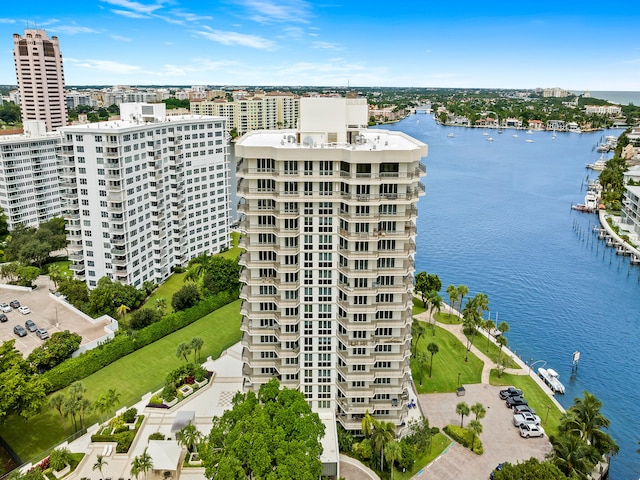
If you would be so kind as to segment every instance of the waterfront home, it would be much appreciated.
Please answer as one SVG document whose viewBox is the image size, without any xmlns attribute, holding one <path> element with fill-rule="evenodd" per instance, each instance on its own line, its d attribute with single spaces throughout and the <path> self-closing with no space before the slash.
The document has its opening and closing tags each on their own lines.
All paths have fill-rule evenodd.
<svg viewBox="0 0 640 480">
<path fill-rule="evenodd" d="M 532 130 L 544 130 L 544 126 L 542 121 L 541 120 L 537 120 L 533 119 L 535 120 L 529 120 L 528 123 L 528 128 Z"/>
<path fill-rule="evenodd" d="M 561 131 L 567 131 L 567 125 L 565 121 L 559 120 L 548 120 L 546 125 L 546 129 L 548 130 Z"/>
<path fill-rule="evenodd" d="M 522 120 L 520 120 L 516 118 L 506 118 L 502 120 L 502 127 L 507 128 L 522 128 L 523 124 Z"/>
</svg>

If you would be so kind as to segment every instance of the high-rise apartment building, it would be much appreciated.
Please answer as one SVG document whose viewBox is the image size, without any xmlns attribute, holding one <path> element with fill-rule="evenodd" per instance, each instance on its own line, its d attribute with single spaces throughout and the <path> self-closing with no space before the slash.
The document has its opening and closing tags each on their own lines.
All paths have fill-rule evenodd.
<svg viewBox="0 0 640 480">
<path fill-rule="evenodd" d="M 56 153 L 60 142 L 60 135 L 55 132 L 46 133 L 44 121 L 25 121 L 24 126 L 24 134 L 0 136 L 0 204 L 6 216 L 9 229 L 14 230 L 18 224 L 37 227 L 41 223 L 61 214 L 60 169 Z"/>
<path fill-rule="evenodd" d="M 244 253 L 241 258 L 243 374 L 246 389 L 255 390 L 275 375 L 285 386 L 301 390 L 314 409 L 332 409 L 345 429 L 359 430 L 366 410 L 380 419 L 401 425 L 407 414 L 410 365 L 413 278 L 418 197 L 425 192 L 419 178 L 427 173 L 421 160 L 427 153 L 427 146 L 401 132 L 367 129 L 367 100 L 356 98 L 301 98 L 298 130 L 255 131 L 247 133 L 236 144 L 238 186 Z"/>
<path fill-rule="evenodd" d="M 26 29 L 22 38 L 19 34 L 14 34 L 14 57 L 20 100 L 21 112 L 23 121 L 36 120 L 44 120 L 47 131 L 52 131 L 67 124 L 67 114 L 64 93 L 64 77 L 62 57 L 59 47 L 58 38 L 53 35 L 50 40 L 44 30 Z"/>
<path fill-rule="evenodd" d="M 223 118 L 191 115 L 166 117 L 165 104 L 121 104 L 121 120 L 64 127 L 61 148 L 63 197 L 66 201 L 66 212 L 71 268 L 77 277 L 86 280 L 89 287 L 94 287 L 102 276 L 139 287 L 146 281 L 161 283 L 170 275 L 172 267 L 185 265 L 192 258 L 204 253 L 213 253 L 229 245 L 229 224 L 230 206 L 228 141 Z"/>
</svg>

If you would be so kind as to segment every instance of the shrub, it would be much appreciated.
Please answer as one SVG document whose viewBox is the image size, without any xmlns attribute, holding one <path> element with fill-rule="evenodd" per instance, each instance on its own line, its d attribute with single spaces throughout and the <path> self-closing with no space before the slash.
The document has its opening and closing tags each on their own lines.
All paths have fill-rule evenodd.
<svg viewBox="0 0 640 480">
<path fill-rule="evenodd" d="M 160 395 L 159 394 L 155 394 L 150 398 L 149 403 L 149 405 L 161 405 L 162 403 L 162 399 Z"/>
<path fill-rule="evenodd" d="M 176 397 L 176 393 L 175 388 L 167 388 L 166 385 L 162 392 L 162 397 L 164 401 L 169 402 L 173 401 Z"/>
<path fill-rule="evenodd" d="M 474 436 L 471 430 L 454 425 L 447 425 L 444 430 L 453 440 L 467 448 L 471 448 L 471 442 Z M 479 455 L 483 454 L 483 447 L 480 439 L 476 434 L 474 445 L 473 452 Z"/>
<path fill-rule="evenodd" d="M 161 433 L 159 432 L 155 432 L 151 434 L 150 434 L 148 438 L 148 440 L 165 440 L 165 436 Z"/>
<path fill-rule="evenodd" d="M 193 284 L 188 284 L 184 286 L 173 295 L 171 303 L 174 311 L 179 311 L 187 309 L 193 307 L 197 303 L 199 299 L 199 295 L 198 288 Z"/>
<path fill-rule="evenodd" d="M 136 408 L 130 408 L 123 413 L 122 416 L 124 423 L 132 423 L 134 422 L 138 412 Z"/>
</svg>

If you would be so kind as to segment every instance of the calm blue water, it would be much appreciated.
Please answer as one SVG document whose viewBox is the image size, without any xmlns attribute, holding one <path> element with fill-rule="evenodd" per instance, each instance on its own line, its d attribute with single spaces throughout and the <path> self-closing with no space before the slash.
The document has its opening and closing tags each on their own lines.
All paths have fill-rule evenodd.
<svg viewBox="0 0 640 480">
<path fill-rule="evenodd" d="M 611 479 L 637 479 L 640 475 L 640 456 L 635 452 L 640 435 L 640 398 L 637 389 L 640 384 L 640 369 L 636 366 L 640 352 L 640 269 L 603 246 L 591 232 L 597 216 L 569 210 L 571 203 L 583 202 L 581 184 L 587 177 L 586 163 L 597 160 L 599 156 L 593 149 L 605 135 L 620 134 L 620 130 L 585 134 L 559 133 L 554 141 L 550 132 L 518 133 L 518 138 L 512 138 L 514 131 L 489 131 L 495 141 L 489 143 L 482 130 L 439 126 L 428 115 L 413 115 L 396 124 L 382 128 L 402 131 L 428 144 L 426 195 L 419 200 L 419 209 L 416 269 L 440 275 L 444 288 L 451 283 L 469 286 L 469 297 L 480 291 L 488 295 L 492 317 L 510 324 L 509 345 L 524 360 L 542 360 L 559 372 L 568 392 L 558 400 L 567 408 L 585 390 L 593 393 L 604 402 L 603 412 L 611 421 L 610 432 L 620 445 L 620 454 L 612 460 Z M 578 374 L 572 377 L 572 351 L 581 351 Z"/>
<path fill-rule="evenodd" d="M 590 91 L 591 97 L 606 100 L 613 103 L 624 105 L 628 105 L 632 102 L 635 106 L 640 105 L 640 91 Z M 575 91 L 574 93 L 580 94 L 585 93 L 582 91 Z"/>
</svg>

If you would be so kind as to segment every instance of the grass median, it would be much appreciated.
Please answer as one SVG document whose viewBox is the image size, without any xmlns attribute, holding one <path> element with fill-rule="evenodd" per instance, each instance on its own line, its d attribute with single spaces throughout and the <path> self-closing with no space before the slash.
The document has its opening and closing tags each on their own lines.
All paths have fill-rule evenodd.
<svg viewBox="0 0 640 480">
<path fill-rule="evenodd" d="M 129 406 L 138 401 L 143 394 L 161 388 L 168 373 L 185 361 L 175 355 L 176 347 L 180 342 L 188 342 L 196 336 L 205 340 L 200 354 L 202 361 L 209 356 L 217 358 L 223 350 L 238 342 L 241 338 L 240 325 L 240 299 L 217 310 L 186 327 L 165 337 L 122 358 L 81 381 L 86 390 L 84 397 L 93 402 L 101 395 L 107 393 L 109 389 L 115 389 L 120 395 L 119 408 L 124 405 Z M 72 433 L 63 428 L 59 414 L 56 410 L 44 408 L 42 413 L 31 419 L 26 423 L 14 414 L 7 418 L 3 426 L 2 436 L 24 462 L 35 458 L 49 448 L 57 444 Z M 85 426 L 91 425 L 99 420 L 97 412 L 88 413 L 85 419 Z M 66 419 L 68 428 L 70 424 L 70 419 Z M 60 391 L 66 394 L 67 388 Z"/>
</svg>

